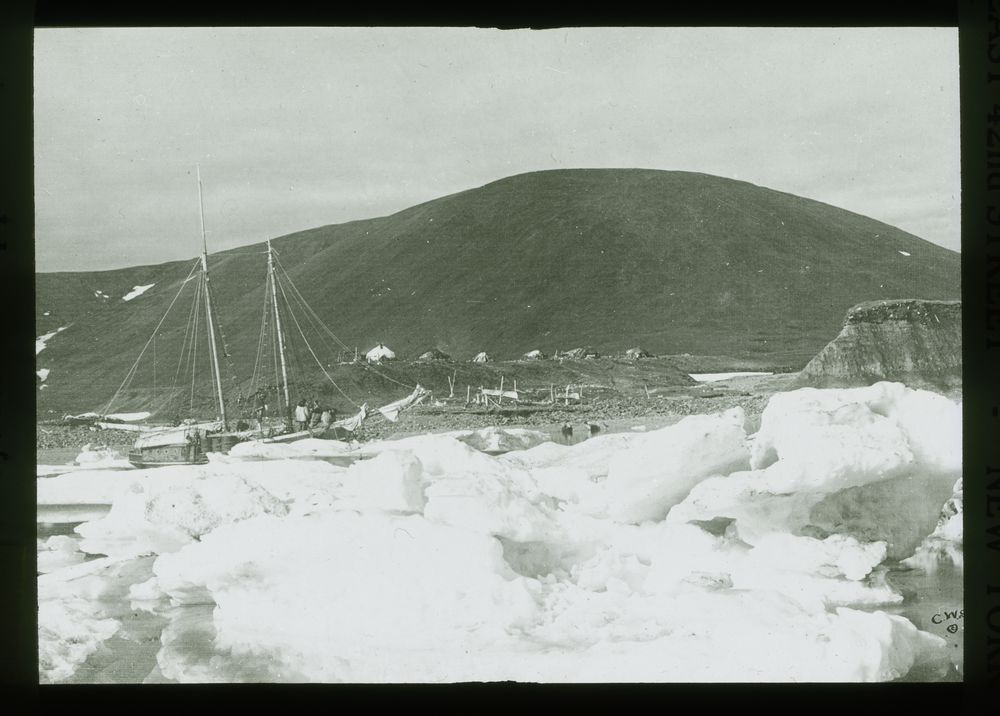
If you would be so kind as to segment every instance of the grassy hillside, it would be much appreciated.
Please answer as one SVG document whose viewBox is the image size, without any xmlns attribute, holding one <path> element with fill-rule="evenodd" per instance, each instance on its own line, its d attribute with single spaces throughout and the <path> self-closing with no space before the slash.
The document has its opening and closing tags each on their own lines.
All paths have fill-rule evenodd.
<svg viewBox="0 0 1000 716">
<path fill-rule="evenodd" d="M 536 347 L 547 353 L 587 344 L 609 354 L 638 344 L 657 354 L 724 355 L 755 363 L 801 367 L 838 333 L 845 310 L 861 301 L 889 298 L 958 299 L 959 255 L 884 224 L 828 205 L 736 181 L 685 172 L 603 169 L 550 171 L 519 175 L 413 207 L 391 216 L 313 229 L 273 240 L 283 267 L 321 318 L 347 344 L 365 350 L 381 340 L 403 357 L 413 357 L 434 346 L 463 361 L 482 349 L 499 359 L 512 359 Z M 38 336 L 68 324 L 39 357 L 38 365 L 52 370 L 39 396 L 40 408 L 70 401 L 86 408 L 114 392 L 187 274 L 199 246 L 192 237 L 192 261 L 103 272 L 40 274 L 37 285 Z M 263 303 L 263 244 L 211 256 L 213 294 L 231 357 L 227 369 L 245 379 L 252 370 Z M 169 345 L 179 345 L 188 310 L 179 304 L 158 333 L 160 383 L 174 368 L 166 365 Z M 120 300 L 134 285 L 157 284 L 132 302 Z"/>
</svg>

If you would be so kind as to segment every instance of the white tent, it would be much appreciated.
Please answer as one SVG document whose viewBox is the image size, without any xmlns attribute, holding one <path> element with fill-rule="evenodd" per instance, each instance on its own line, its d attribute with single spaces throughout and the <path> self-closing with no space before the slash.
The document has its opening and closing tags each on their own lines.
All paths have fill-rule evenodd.
<svg viewBox="0 0 1000 716">
<path fill-rule="evenodd" d="M 490 361 L 490 358 L 486 352 L 479 352 L 472 360 L 473 362 L 484 363 Z"/>
<path fill-rule="evenodd" d="M 537 360 L 544 359 L 545 355 L 540 350 L 536 349 L 524 354 L 522 358 L 525 360 Z"/>
<path fill-rule="evenodd" d="M 366 355 L 366 360 L 371 363 L 377 363 L 383 360 L 393 360 L 396 358 L 396 354 L 391 350 L 380 343 L 375 347 L 368 351 Z"/>
</svg>

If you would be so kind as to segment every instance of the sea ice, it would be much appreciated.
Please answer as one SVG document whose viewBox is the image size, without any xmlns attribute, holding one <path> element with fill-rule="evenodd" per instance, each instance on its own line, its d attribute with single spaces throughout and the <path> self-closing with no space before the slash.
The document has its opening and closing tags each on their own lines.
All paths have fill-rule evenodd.
<svg viewBox="0 0 1000 716">
<path fill-rule="evenodd" d="M 90 470 L 39 480 L 39 504 L 113 502 L 107 517 L 80 525 L 79 536 L 39 543 L 39 552 L 105 554 L 103 559 L 63 566 L 39 578 L 39 599 L 46 602 L 44 678 L 65 678 L 87 654 L 69 645 L 99 643 L 116 629 L 84 604 L 116 593 L 139 604 L 169 599 L 180 605 L 164 632 L 157 664 L 165 677 L 183 681 L 271 680 L 278 681 L 885 681 L 949 660 L 945 641 L 879 609 L 902 599 L 883 579 L 884 561 L 916 551 L 920 561 L 961 558 L 961 408 L 940 396 L 885 383 L 867 388 L 777 394 L 765 409 L 758 434 L 747 436 L 742 410 L 688 418 L 659 430 L 601 435 L 572 446 L 547 442 L 493 457 L 453 435 L 425 435 L 364 445 L 371 458 L 342 469 L 315 457 L 344 447 L 325 441 L 241 447 L 231 461 L 153 470 Z M 156 554 L 152 569 L 128 581 L 113 577 L 143 554 Z M 503 434 L 486 432 L 482 444 L 503 446 Z"/>
<path fill-rule="evenodd" d="M 944 504 L 934 531 L 924 539 L 916 549 L 913 555 L 904 560 L 904 564 L 931 572 L 935 571 L 942 562 L 950 563 L 961 569 L 964 568 L 963 547 L 963 489 L 962 480 L 960 479 L 954 486 L 952 495 Z"/>
<path fill-rule="evenodd" d="M 745 445 L 746 437 L 743 426 L 745 416 L 742 408 L 736 408 L 719 415 L 699 415 L 687 417 L 675 424 L 644 435 L 628 450 L 615 453 L 609 461 L 607 478 L 604 484 L 610 516 L 617 521 L 634 522 L 663 519 L 669 509 L 682 500 L 699 481 L 713 475 L 723 475 L 749 466 L 749 453 Z"/>
</svg>

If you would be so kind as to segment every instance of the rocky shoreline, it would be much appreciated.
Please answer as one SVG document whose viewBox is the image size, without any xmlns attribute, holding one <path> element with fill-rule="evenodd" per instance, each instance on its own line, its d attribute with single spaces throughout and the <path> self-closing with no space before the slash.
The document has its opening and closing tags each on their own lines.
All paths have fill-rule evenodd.
<svg viewBox="0 0 1000 716">
<path fill-rule="evenodd" d="M 636 398 L 602 399 L 579 405 L 547 407 L 529 406 L 489 411 L 474 407 L 452 406 L 420 406 L 405 414 L 395 424 L 379 418 L 365 423 L 360 438 L 364 440 L 383 439 L 396 435 L 501 426 L 534 427 L 565 422 L 581 430 L 587 422 L 599 423 L 654 417 L 681 417 L 689 415 L 714 413 L 738 406 L 745 410 L 749 419 L 755 422 L 769 399 L 769 394 L 721 393 L 713 397 L 699 396 L 654 396 L 649 399 Z M 111 447 L 128 447 L 134 442 L 135 434 L 126 431 L 110 430 L 87 426 L 69 426 L 53 422 L 37 424 L 36 449 L 79 448 L 87 444 Z"/>
</svg>

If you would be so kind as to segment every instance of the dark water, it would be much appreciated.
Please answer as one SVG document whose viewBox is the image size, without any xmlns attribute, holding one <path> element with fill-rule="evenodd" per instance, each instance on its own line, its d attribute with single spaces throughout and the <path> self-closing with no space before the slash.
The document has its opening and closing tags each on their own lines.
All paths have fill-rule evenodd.
<svg viewBox="0 0 1000 716">
<path fill-rule="evenodd" d="M 950 665 L 929 666 L 924 673 L 914 669 L 903 681 L 961 681 L 964 665 L 964 617 L 963 572 L 950 564 L 942 564 L 936 571 L 929 573 L 896 565 L 890 566 L 886 573 L 887 582 L 905 597 L 901 604 L 883 610 L 905 617 L 918 628 L 945 639 L 950 653 Z"/>
<path fill-rule="evenodd" d="M 80 447 L 75 447 L 71 448 L 40 448 L 36 450 L 36 464 L 55 465 L 71 464 L 80 453 L 81 451 Z"/>
</svg>

